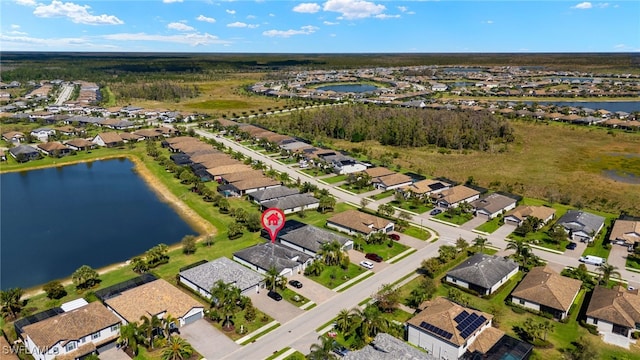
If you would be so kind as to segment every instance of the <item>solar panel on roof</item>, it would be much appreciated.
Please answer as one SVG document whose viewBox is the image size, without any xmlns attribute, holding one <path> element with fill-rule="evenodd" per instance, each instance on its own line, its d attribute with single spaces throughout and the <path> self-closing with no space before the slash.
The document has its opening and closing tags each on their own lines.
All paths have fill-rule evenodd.
<svg viewBox="0 0 640 360">
<path fill-rule="evenodd" d="M 465 310 L 464 310 L 454 318 L 454 321 L 458 324 L 469 316 L 469 313 Z"/>
</svg>

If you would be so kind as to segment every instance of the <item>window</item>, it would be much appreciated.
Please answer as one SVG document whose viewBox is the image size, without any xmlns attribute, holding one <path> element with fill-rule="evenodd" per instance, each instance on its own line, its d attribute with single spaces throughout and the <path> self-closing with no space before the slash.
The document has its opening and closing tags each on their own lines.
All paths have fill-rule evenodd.
<svg viewBox="0 0 640 360">
<path fill-rule="evenodd" d="M 596 325 L 598 324 L 598 319 L 594 318 L 593 320 L 593 324 Z"/>
<path fill-rule="evenodd" d="M 76 349 L 76 343 L 72 341 L 73 342 L 69 342 L 66 346 L 65 349 L 67 352 L 70 352 Z"/>
<path fill-rule="evenodd" d="M 111 326 L 110 330 L 112 331 L 110 332 L 117 332 L 120 327 L 119 324 L 118 324 Z"/>
<path fill-rule="evenodd" d="M 638 330 L 640 330 L 640 323 L 636 323 L 635 325 L 635 329 Z"/>
<path fill-rule="evenodd" d="M 100 336 L 100 331 L 97 332 L 92 334 L 91 336 L 93 340 L 98 339 Z"/>
<path fill-rule="evenodd" d="M 520 305 L 524 305 L 525 304 L 525 300 L 521 299 L 519 301 Z"/>
<path fill-rule="evenodd" d="M 82 344 L 86 342 L 86 337 L 83 337 L 79 339 L 79 342 Z"/>
</svg>

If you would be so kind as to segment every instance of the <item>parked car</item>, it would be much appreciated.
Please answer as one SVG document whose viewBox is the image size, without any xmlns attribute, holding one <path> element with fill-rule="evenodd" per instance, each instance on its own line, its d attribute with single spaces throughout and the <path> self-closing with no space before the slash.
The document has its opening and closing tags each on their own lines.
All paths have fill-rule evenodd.
<svg viewBox="0 0 640 360">
<path fill-rule="evenodd" d="M 303 285 L 300 281 L 296 280 L 290 280 L 289 283 L 292 286 L 299 289 L 303 287 Z"/>
<path fill-rule="evenodd" d="M 274 291 L 269 291 L 268 294 L 269 297 L 276 301 L 280 301 L 282 300 L 282 296 L 278 293 Z"/>
<path fill-rule="evenodd" d="M 382 262 L 383 260 L 383 258 L 379 255 L 375 253 L 367 253 L 365 256 L 366 259 L 372 260 L 376 262 Z"/>
<path fill-rule="evenodd" d="M 443 212 L 442 211 L 442 210 L 437 208 L 435 209 L 433 209 L 430 213 L 430 215 L 437 215 Z"/>
<path fill-rule="evenodd" d="M 397 234 L 389 234 L 389 238 L 391 238 L 393 240 L 398 241 L 400 240 L 400 236 Z"/>
<path fill-rule="evenodd" d="M 585 262 L 584 263 L 593 265 L 600 266 L 606 262 L 606 259 L 600 257 L 589 255 L 579 258 L 580 263 L 581 262 Z"/>
<path fill-rule="evenodd" d="M 334 352 L 340 356 L 345 356 L 349 351 L 348 349 L 336 341 L 334 341 L 333 344 L 333 352 Z"/>
<path fill-rule="evenodd" d="M 373 263 L 369 261 L 364 260 L 360 262 L 360 265 L 365 268 L 369 269 L 373 269 L 374 265 Z"/>
<path fill-rule="evenodd" d="M 576 249 L 577 245 L 577 243 L 573 242 L 569 242 L 569 243 L 566 247 L 566 249 L 572 250 Z"/>
</svg>

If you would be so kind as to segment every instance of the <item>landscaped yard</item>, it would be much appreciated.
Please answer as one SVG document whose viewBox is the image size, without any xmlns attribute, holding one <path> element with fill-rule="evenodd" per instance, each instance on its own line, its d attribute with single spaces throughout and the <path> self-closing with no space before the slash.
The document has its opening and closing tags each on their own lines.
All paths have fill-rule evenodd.
<svg viewBox="0 0 640 360">
<path fill-rule="evenodd" d="M 277 291 L 283 296 L 284 299 L 297 307 L 299 307 L 303 305 L 309 301 L 310 300 L 297 293 L 289 288 L 285 288 Z"/>
<path fill-rule="evenodd" d="M 390 190 L 389 190 L 381 193 L 370 196 L 373 199 L 377 201 L 394 195 L 394 191 Z"/>
<path fill-rule="evenodd" d="M 387 260 L 403 252 L 409 248 L 406 246 L 395 241 L 389 240 L 382 244 L 362 244 L 363 248 L 363 253 L 375 253 L 383 257 L 384 260 Z M 392 247 L 389 247 L 388 244 L 392 244 Z"/>
<path fill-rule="evenodd" d="M 346 270 L 341 268 L 340 266 L 326 266 L 322 272 L 319 276 L 314 276 L 306 275 L 306 277 L 330 289 L 332 289 L 350 280 L 363 273 L 367 270 L 360 266 L 350 263 L 348 268 Z"/>
<path fill-rule="evenodd" d="M 465 223 L 473 218 L 473 214 L 469 213 L 463 213 L 459 215 L 452 215 L 448 214 L 446 211 L 434 216 L 434 218 L 451 223 L 458 225 L 461 225 Z"/>
<path fill-rule="evenodd" d="M 371 185 L 364 187 L 358 187 L 354 185 L 346 184 L 344 184 L 339 186 L 341 188 L 357 194 L 360 194 L 375 190 L 373 186 Z"/>
<path fill-rule="evenodd" d="M 628 267 L 634 269 L 640 270 L 640 260 L 637 258 L 628 257 L 626 261 L 626 267 Z"/>
<path fill-rule="evenodd" d="M 419 202 L 409 201 L 400 201 L 395 200 L 389 203 L 393 205 L 393 206 L 416 213 L 422 214 L 433 209 L 434 207 L 432 204 L 428 203 L 427 204 Z"/>
<path fill-rule="evenodd" d="M 404 229 L 403 233 L 409 236 L 422 240 L 428 240 L 431 236 L 429 232 L 425 230 L 419 228 L 415 226 L 409 226 Z"/>
<path fill-rule="evenodd" d="M 477 227 L 476 226 L 476 230 L 488 233 L 492 233 L 494 232 L 503 225 L 502 218 L 503 217 L 497 217 L 493 219 L 484 223 Z"/>
</svg>

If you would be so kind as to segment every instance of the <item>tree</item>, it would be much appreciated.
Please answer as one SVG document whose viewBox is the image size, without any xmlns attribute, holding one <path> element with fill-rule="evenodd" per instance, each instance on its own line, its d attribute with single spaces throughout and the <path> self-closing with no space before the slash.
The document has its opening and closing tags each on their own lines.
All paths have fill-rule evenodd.
<svg viewBox="0 0 640 360">
<path fill-rule="evenodd" d="M 228 200 L 225 198 L 223 198 L 218 201 L 217 205 L 221 214 L 226 214 L 228 213 L 230 209 L 230 205 Z"/>
<path fill-rule="evenodd" d="M 191 235 L 186 235 L 186 237 L 185 235 L 181 241 L 182 249 L 182 250 L 184 254 L 191 254 L 195 253 L 197 249 L 196 244 L 196 240 L 195 236 Z"/>
<path fill-rule="evenodd" d="M 546 320 L 543 322 L 539 324 L 540 329 L 543 333 L 543 338 L 542 338 L 546 343 L 547 339 L 547 336 L 549 332 L 553 332 L 554 328 L 555 330 L 555 325 L 548 320 Z"/>
<path fill-rule="evenodd" d="M 379 332 L 387 332 L 389 329 L 389 320 L 382 316 L 380 309 L 376 306 L 367 306 L 364 310 L 354 309 L 354 318 L 357 319 L 357 323 L 356 334 L 366 343 L 370 343 Z"/>
<path fill-rule="evenodd" d="M 262 227 L 262 226 L 260 214 L 253 212 L 248 214 L 246 219 L 245 226 L 249 232 L 256 232 L 263 228 Z"/>
<path fill-rule="evenodd" d="M 172 328 L 176 327 L 176 322 L 178 322 L 178 319 L 177 319 L 170 314 L 167 314 L 166 316 L 161 319 L 162 324 L 164 332 L 166 338 L 170 338 Z"/>
<path fill-rule="evenodd" d="M 164 349 L 162 353 L 162 360 L 182 360 L 187 359 L 193 354 L 194 350 L 192 346 L 185 340 L 178 336 L 170 336 L 169 339 L 167 348 Z"/>
<path fill-rule="evenodd" d="M 321 196 L 319 199 L 319 208 L 322 213 L 325 213 L 327 209 L 329 209 L 333 210 L 335 206 L 336 202 L 336 199 L 331 196 L 327 195 L 325 196 Z"/>
<path fill-rule="evenodd" d="M 51 299 L 59 299 L 67 295 L 67 293 L 64 287 L 61 283 L 60 281 L 54 280 L 53 280 L 43 286 L 43 289 L 46 293 L 48 298 Z"/>
<path fill-rule="evenodd" d="M 347 335 L 350 333 L 352 325 L 352 315 L 350 311 L 346 309 L 342 309 L 338 314 L 335 319 L 335 329 L 344 334 Z"/>
<path fill-rule="evenodd" d="M 243 225 L 237 222 L 234 222 L 228 226 L 228 238 L 232 240 L 236 239 L 242 236 L 243 234 L 243 229 L 244 229 Z"/>
<path fill-rule="evenodd" d="M 567 239 L 567 234 L 564 229 L 561 225 L 554 225 L 547 233 L 552 241 L 556 244 L 560 244 L 563 241 Z"/>
<path fill-rule="evenodd" d="M 137 273 L 140 274 L 145 273 L 148 271 L 149 267 L 147 263 L 143 258 L 139 257 L 134 257 L 131 261 L 132 270 Z"/>
<path fill-rule="evenodd" d="M 130 348 L 135 356 L 138 352 L 138 346 L 140 342 L 140 335 L 137 323 L 133 322 L 127 324 L 120 327 L 120 332 L 119 337 L 116 342 L 121 346 L 125 348 Z"/>
<path fill-rule="evenodd" d="M 621 277 L 620 272 L 616 269 L 619 269 L 617 267 L 608 263 L 604 263 L 599 267 L 597 268 L 597 272 L 601 273 L 599 281 L 600 284 L 606 286 L 612 276 L 619 278 Z"/>
<path fill-rule="evenodd" d="M 528 258 L 531 254 L 531 249 L 530 245 L 522 240 L 513 241 L 508 243 L 506 247 L 507 250 L 514 250 L 515 252 L 513 256 L 518 261 L 525 267 L 528 262 Z"/>
<path fill-rule="evenodd" d="M 180 172 L 179 178 L 182 184 L 189 184 L 193 183 L 198 180 L 191 170 L 187 169 L 185 169 Z"/>
<path fill-rule="evenodd" d="M 441 263 L 446 263 L 456 258 L 457 252 L 457 248 L 453 246 L 447 245 L 441 245 L 439 249 L 439 255 L 438 257 Z"/>
<path fill-rule="evenodd" d="M 599 350 L 591 341 L 583 337 L 579 337 L 576 341 L 571 343 L 575 346 L 569 350 L 565 350 L 565 358 L 569 360 L 590 360 L 599 358 Z"/>
<path fill-rule="evenodd" d="M 376 301 L 376 305 L 384 312 L 389 313 L 394 311 L 400 301 L 400 296 L 399 289 L 391 284 L 383 284 L 378 292 L 371 297 Z"/>
<path fill-rule="evenodd" d="M 483 237 L 478 236 L 473 240 L 473 244 L 474 246 L 479 248 L 479 249 L 481 253 L 484 249 L 485 245 L 489 244 L 488 239 Z"/>
<path fill-rule="evenodd" d="M 382 204 L 378 206 L 378 211 L 381 215 L 389 217 L 393 216 L 394 212 L 395 214 L 395 209 L 392 204 L 388 203 L 384 204 Z"/>
<path fill-rule="evenodd" d="M 162 327 L 162 323 L 160 319 L 155 315 L 148 317 L 143 315 L 140 319 L 141 323 L 139 327 L 140 333 L 142 333 L 144 341 L 148 348 L 153 349 L 154 347 L 153 341 L 155 337 L 156 331 L 155 329 Z"/>
<path fill-rule="evenodd" d="M 360 203 L 362 209 L 365 209 L 371 201 L 367 198 L 363 198 L 365 197 L 361 198 Z"/>
<path fill-rule="evenodd" d="M 85 288 L 90 288 L 94 286 L 99 280 L 99 274 L 94 269 L 87 265 L 83 265 L 75 271 L 72 275 L 72 280 L 76 287 L 80 289 Z"/>
<path fill-rule="evenodd" d="M 426 277 L 422 279 L 420 286 L 412 290 L 407 299 L 407 302 L 410 307 L 417 309 L 423 302 L 432 298 L 435 293 L 437 289 L 435 283 L 431 278 Z"/>
<path fill-rule="evenodd" d="M 162 243 L 155 246 L 148 250 L 145 254 L 145 259 L 149 267 L 152 268 L 156 266 L 160 263 L 164 261 L 169 259 L 168 252 L 168 246 Z"/>
<path fill-rule="evenodd" d="M 268 288 L 273 291 L 277 288 L 284 289 L 286 285 L 286 278 L 278 272 L 274 265 L 267 271 L 266 276 L 265 283 Z"/>
<path fill-rule="evenodd" d="M 461 252 L 462 252 L 469 248 L 469 244 L 464 238 L 460 237 L 459 237 L 456 242 L 456 247 L 460 253 Z"/>
<path fill-rule="evenodd" d="M 332 352 L 334 347 L 333 343 L 334 339 L 330 338 L 322 335 L 318 337 L 319 343 L 312 344 L 310 347 L 310 352 L 307 357 L 307 359 L 312 360 L 334 360 L 338 357 Z"/>
<path fill-rule="evenodd" d="M 11 288 L 7 290 L 0 291 L 0 298 L 1 312 L 5 318 L 9 316 L 13 319 L 15 319 L 17 314 L 22 310 L 23 305 L 21 301 L 21 297 L 23 296 L 24 292 L 21 288 Z"/>
<path fill-rule="evenodd" d="M 214 244 L 214 239 L 213 235 L 208 235 L 204 237 L 203 243 L 208 247 L 209 247 Z"/>
<path fill-rule="evenodd" d="M 422 261 L 421 265 L 421 269 L 424 271 L 427 276 L 433 279 L 440 270 L 442 266 L 442 263 L 439 258 L 434 257 Z"/>
<path fill-rule="evenodd" d="M 346 255 L 340 243 L 336 241 L 330 241 L 322 244 L 319 254 L 323 262 L 328 266 L 339 265 L 341 264 L 343 259 Z"/>
<path fill-rule="evenodd" d="M 315 260 L 305 268 L 305 275 L 316 276 L 318 276 L 323 272 L 324 268 L 324 263 L 319 260 Z"/>
</svg>

